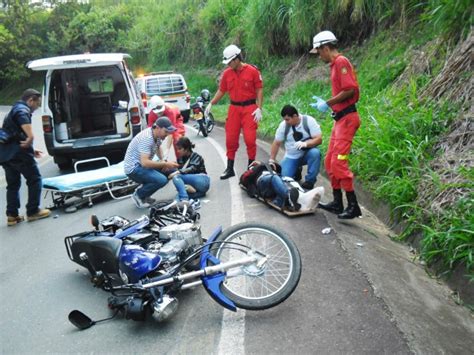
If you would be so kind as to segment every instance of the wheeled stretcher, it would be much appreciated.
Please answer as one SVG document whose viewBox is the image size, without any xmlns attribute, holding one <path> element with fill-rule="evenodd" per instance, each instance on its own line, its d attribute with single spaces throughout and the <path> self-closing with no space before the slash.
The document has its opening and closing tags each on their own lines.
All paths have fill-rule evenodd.
<svg viewBox="0 0 474 355">
<path fill-rule="evenodd" d="M 108 159 L 104 157 L 77 161 L 74 166 L 76 172 L 49 178 L 44 178 L 42 182 L 45 193 L 45 199 L 50 193 L 52 200 L 52 205 L 48 208 L 64 208 L 66 212 L 73 212 L 85 205 L 91 207 L 96 198 L 109 196 L 116 200 L 127 198 L 134 190 L 138 184 L 127 177 L 124 172 L 123 162 L 117 164 L 111 165 Z M 89 163 L 101 160 L 105 160 L 107 164 L 106 167 L 88 171 L 78 172 L 78 166 L 85 163 Z"/>
</svg>

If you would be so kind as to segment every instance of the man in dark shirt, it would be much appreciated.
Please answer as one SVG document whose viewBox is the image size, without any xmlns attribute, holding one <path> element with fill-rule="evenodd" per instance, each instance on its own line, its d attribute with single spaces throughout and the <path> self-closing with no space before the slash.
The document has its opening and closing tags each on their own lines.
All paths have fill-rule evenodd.
<svg viewBox="0 0 474 355">
<path fill-rule="evenodd" d="M 23 94 L 20 101 L 15 103 L 3 123 L 3 128 L 11 134 L 19 143 L 20 149 L 11 160 L 2 164 L 5 171 L 5 176 L 7 184 L 7 206 L 6 210 L 7 220 L 7 225 L 12 226 L 17 224 L 24 220 L 23 216 L 19 215 L 20 202 L 19 191 L 21 187 L 21 175 L 25 178 L 28 189 L 28 201 L 26 205 L 27 220 L 32 221 L 50 216 L 51 211 L 47 209 L 42 209 L 39 207 L 42 187 L 42 179 L 35 158 L 39 158 L 43 152 L 33 149 L 33 144 L 34 138 L 31 118 L 34 111 L 41 106 L 41 94 L 37 91 L 33 89 L 27 89 Z"/>
</svg>

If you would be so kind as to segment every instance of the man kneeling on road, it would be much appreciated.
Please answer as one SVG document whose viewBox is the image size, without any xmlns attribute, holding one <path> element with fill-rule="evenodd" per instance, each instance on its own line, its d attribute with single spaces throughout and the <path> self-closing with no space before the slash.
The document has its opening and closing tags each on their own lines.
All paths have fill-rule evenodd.
<svg viewBox="0 0 474 355">
<path fill-rule="evenodd" d="M 306 115 L 300 115 L 295 107 L 288 104 L 282 108 L 281 115 L 283 120 L 278 127 L 271 148 L 269 163 L 274 163 L 282 142 L 285 144 L 285 155 L 281 163 L 282 170 L 281 175 L 300 180 L 296 178 L 297 172 L 303 165 L 307 165 L 307 173 L 304 181 L 301 185 L 304 189 L 309 190 L 313 188 L 319 172 L 321 156 L 320 150 L 316 147 L 322 143 L 322 136 L 320 127 L 313 117 Z"/>
<path fill-rule="evenodd" d="M 146 208 L 155 202 L 150 196 L 159 189 L 166 185 L 168 181 L 168 179 L 165 173 L 179 167 L 176 162 L 163 161 L 161 146 L 162 142 L 168 135 L 173 133 L 176 129 L 168 118 L 163 116 L 157 119 L 152 126 L 142 131 L 136 136 L 133 139 L 129 145 L 124 160 L 124 166 L 125 174 L 132 180 L 142 185 L 133 193 L 132 198 L 138 208 Z M 158 155 L 159 161 L 153 161 L 154 154 Z"/>
</svg>

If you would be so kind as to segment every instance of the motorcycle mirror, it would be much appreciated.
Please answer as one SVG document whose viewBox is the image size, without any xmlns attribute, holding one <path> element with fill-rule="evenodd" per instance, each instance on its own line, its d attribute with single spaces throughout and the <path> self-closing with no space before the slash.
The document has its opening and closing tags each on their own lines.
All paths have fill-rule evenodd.
<svg viewBox="0 0 474 355">
<path fill-rule="evenodd" d="M 92 321 L 88 316 L 81 312 L 77 310 L 72 310 L 74 311 L 71 311 L 68 317 L 69 321 L 75 326 L 81 330 L 84 330 L 89 328 L 95 324 L 96 322 Z"/>
<path fill-rule="evenodd" d="M 93 226 L 94 226 L 96 230 L 99 230 L 99 220 L 97 216 L 95 215 L 91 215 L 90 220 L 90 221 L 92 225 Z"/>
</svg>

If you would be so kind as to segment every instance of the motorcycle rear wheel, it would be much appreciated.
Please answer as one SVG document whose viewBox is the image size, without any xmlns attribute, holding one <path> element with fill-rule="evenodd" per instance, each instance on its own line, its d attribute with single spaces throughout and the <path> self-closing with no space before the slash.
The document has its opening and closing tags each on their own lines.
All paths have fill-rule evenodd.
<svg viewBox="0 0 474 355">
<path fill-rule="evenodd" d="M 260 268 L 254 265 L 250 265 L 237 268 L 239 276 L 227 277 L 221 286 L 221 291 L 239 308 L 251 310 L 263 310 L 276 306 L 288 298 L 296 288 L 300 279 L 302 266 L 299 252 L 295 244 L 284 232 L 266 224 L 248 222 L 236 225 L 226 230 L 216 239 L 216 243 L 211 249 L 211 253 L 223 262 L 231 261 L 246 256 L 249 249 L 240 247 L 236 244 L 243 245 L 266 255 L 268 259 L 264 266 Z M 228 275 L 237 270 L 227 270 Z"/>
</svg>

